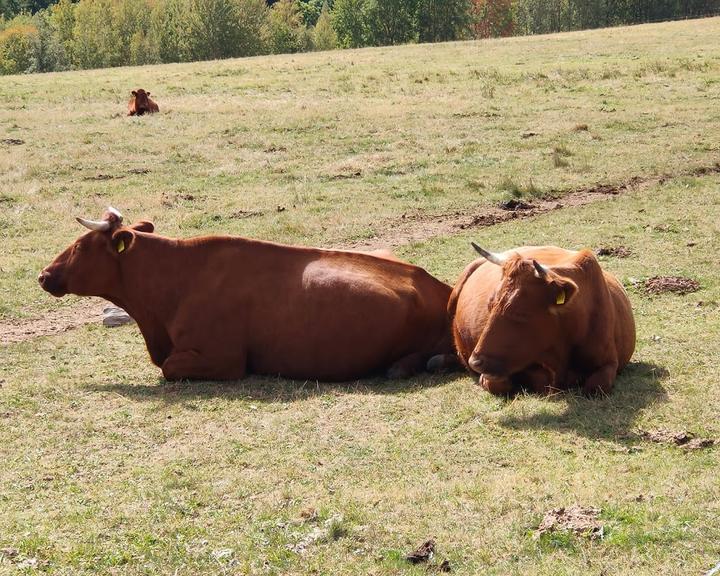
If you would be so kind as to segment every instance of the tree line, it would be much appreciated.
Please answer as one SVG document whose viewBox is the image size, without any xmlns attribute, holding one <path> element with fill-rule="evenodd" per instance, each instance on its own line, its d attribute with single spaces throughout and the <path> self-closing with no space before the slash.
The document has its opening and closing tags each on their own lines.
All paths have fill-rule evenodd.
<svg viewBox="0 0 720 576">
<path fill-rule="evenodd" d="M 9 74 L 203 60 L 257 55 L 399 44 L 411 42 L 431 42 L 543 33 L 700 16 L 720 12 L 720 0 L 77 0 L 0 0 L 0 74 Z"/>
</svg>

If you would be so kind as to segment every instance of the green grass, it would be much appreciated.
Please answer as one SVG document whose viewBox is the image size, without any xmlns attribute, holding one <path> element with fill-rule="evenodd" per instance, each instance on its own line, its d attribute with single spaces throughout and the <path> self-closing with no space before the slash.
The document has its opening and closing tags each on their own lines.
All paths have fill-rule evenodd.
<svg viewBox="0 0 720 576">
<path fill-rule="evenodd" d="M 633 251 L 629 259 L 600 258 L 629 288 L 638 326 L 637 352 L 609 398 L 588 400 L 570 393 L 550 399 L 522 396 L 508 402 L 482 393 L 468 375 L 422 376 L 403 383 L 369 380 L 339 386 L 254 377 L 235 383 L 165 383 L 150 362 L 136 327 L 106 330 L 98 325 L 0 347 L 0 547 L 19 550 L 17 558 L 0 560 L 0 574 L 427 574 L 402 558 L 430 536 L 458 574 L 702 574 L 720 561 L 718 450 L 691 452 L 635 439 L 636 428 L 668 427 L 720 438 L 719 319 L 720 175 L 675 178 L 588 205 L 401 246 L 399 253 L 451 282 L 473 257 L 470 238 L 491 249 L 546 243 L 570 247 L 624 245 Z M 72 304 L 73 299 L 54 300 L 36 287 L 37 271 L 81 232 L 74 215 L 96 216 L 110 202 L 131 218 L 152 218 L 161 233 L 183 235 L 223 232 L 322 246 L 351 245 L 387 235 L 405 213 L 473 213 L 508 196 L 507 182 L 554 194 L 599 182 L 618 183 L 635 176 L 674 174 L 718 162 L 720 19 L 532 38 L 324 53 L 207 63 L 2 78 L 0 138 L 22 138 L 26 145 L 2 148 L 0 192 L 0 318 L 18 320 Z M 575 503 L 600 507 L 606 537 L 595 542 L 564 533 L 532 538 L 546 510 Z M 700 293 L 647 297 L 633 282 L 658 274 L 690 276 L 701 283 Z M 162 114 L 136 119 L 122 117 L 126 92 L 139 85 L 157 94 Z"/>
</svg>

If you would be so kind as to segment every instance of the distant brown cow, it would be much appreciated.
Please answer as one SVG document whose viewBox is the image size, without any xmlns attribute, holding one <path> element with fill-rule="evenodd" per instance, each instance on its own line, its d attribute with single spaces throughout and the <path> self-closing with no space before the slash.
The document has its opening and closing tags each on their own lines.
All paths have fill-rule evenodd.
<svg viewBox="0 0 720 576">
<path fill-rule="evenodd" d="M 131 91 L 132 96 L 128 103 L 128 116 L 141 115 L 148 113 L 152 113 L 159 112 L 159 106 L 150 97 L 150 92 L 141 89 Z"/>
<path fill-rule="evenodd" d="M 40 273 L 39 282 L 46 291 L 58 297 L 69 293 L 102 297 L 125 309 L 135 319 L 145 339 L 152 361 L 161 368 L 166 379 L 239 379 L 248 373 L 280 375 L 292 378 L 332 381 L 351 380 L 384 371 L 391 377 L 407 376 L 422 368 L 431 356 L 454 354 L 446 310 L 451 288 L 420 268 L 391 258 L 388 252 L 380 257 L 365 253 L 289 246 L 229 236 L 213 236 L 190 239 L 173 239 L 154 234 L 154 224 L 144 221 L 123 227 L 121 214 L 111 208 L 101 221 L 77 220 L 92 231 L 81 236 Z M 435 356 L 433 365 L 442 366 Z"/>
<path fill-rule="evenodd" d="M 480 383 L 492 393 L 506 395 L 522 387 L 543 393 L 580 385 L 585 393 L 610 393 L 617 374 L 630 360 L 635 347 L 635 325 L 629 300 L 623 288 L 612 275 L 602 270 L 593 253 L 587 250 L 576 252 L 554 247 L 523 247 L 500 254 L 492 254 L 473 244 L 483 257 L 470 264 L 460 276 L 449 301 L 448 310 L 453 322 L 454 339 L 460 358 L 470 370 L 480 374 Z"/>
</svg>

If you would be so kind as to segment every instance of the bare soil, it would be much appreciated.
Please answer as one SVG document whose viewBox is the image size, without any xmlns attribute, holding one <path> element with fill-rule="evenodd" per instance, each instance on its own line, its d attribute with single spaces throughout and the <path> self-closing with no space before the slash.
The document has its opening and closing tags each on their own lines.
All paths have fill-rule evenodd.
<svg viewBox="0 0 720 576">
<path fill-rule="evenodd" d="M 546 513 L 534 536 L 538 538 L 545 533 L 562 531 L 566 531 L 592 539 L 602 539 L 604 531 L 602 524 L 598 520 L 600 509 L 592 507 L 583 507 L 576 505 L 566 508 L 559 508 L 553 509 Z"/>
<path fill-rule="evenodd" d="M 100 322 L 102 317 L 102 310 L 108 303 L 100 298 L 86 298 L 72 305 L 60 308 L 49 313 L 42 317 L 20 320 L 0 321 L 0 344 L 7 344 L 19 342 L 40 336 L 52 335 L 64 332 L 92 322 Z"/>
<path fill-rule="evenodd" d="M 682 295 L 698 291 L 700 287 L 699 283 L 693 279 L 674 276 L 656 276 L 648 279 L 644 283 L 644 287 L 647 292 L 653 294 L 660 294 L 670 292 Z"/>
<path fill-rule="evenodd" d="M 599 256 L 607 256 L 621 258 L 625 258 L 629 257 L 633 253 L 630 249 L 624 246 L 604 246 L 597 249 L 596 252 Z"/>
<path fill-rule="evenodd" d="M 638 435 L 643 439 L 656 443 L 673 444 L 681 447 L 686 450 L 697 450 L 711 447 L 715 445 L 715 440 L 710 438 L 698 438 L 692 433 L 685 431 L 672 431 L 665 429 L 659 429 L 655 430 L 639 430 Z"/>
</svg>

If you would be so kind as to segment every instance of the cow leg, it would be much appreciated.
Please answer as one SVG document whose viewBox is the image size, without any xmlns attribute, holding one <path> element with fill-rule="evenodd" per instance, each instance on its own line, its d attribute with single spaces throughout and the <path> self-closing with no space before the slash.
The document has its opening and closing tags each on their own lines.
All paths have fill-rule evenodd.
<svg viewBox="0 0 720 576">
<path fill-rule="evenodd" d="M 490 377 L 482 373 L 478 382 L 485 390 L 495 395 L 502 396 L 509 396 L 512 392 L 514 387 L 512 381 L 508 378 L 502 378 Z"/>
<path fill-rule="evenodd" d="M 230 380 L 244 378 L 246 371 L 245 357 L 237 357 L 232 360 L 206 357 L 194 350 L 174 351 L 163 363 L 161 369 L 166 380 L 194 379 L 207 380 Z"/>
<path fill-rule="evenodd" d="M 582 390 L 585 395 L 609 394 L 612 390 L 617 373 L 617 363 L 611 363 L 603 366 L 599 369 L 589 375 L 586 379 L 583 385 Z"/>
<path fill-rule="evenodd" d="M 457 355 L 455 354 L 438 354 L 433 356 L 427 361 L 426 368 L 427 371 L 433 373 L 440 373 L 457 371 L 461 369 L 462 365 Z"/>
<path fill-rule="evenodd" d="M 528 368 L 516 376 L 517 380 L 520 384 L 520 386 L 537 394 L 548 395 L 555 393 L 559 390 L 556 381 L 556 375 L 554 371 L 545 366 L 536 365 Z"/>
<path fill-rule="evenodd" d="M 420 372 L 424 369 L 426 362 L 426 355 L 421 353 L 412 353 L 398 360 L 390 366 L 386 372 L 386 377 L 390 379 L 401 379 L 408 378 Z"/>
</svg>

